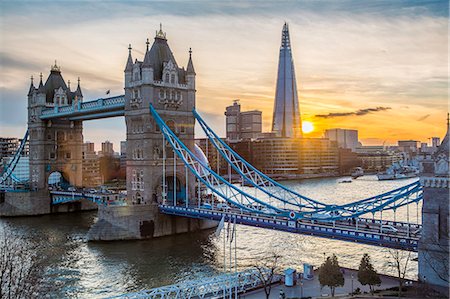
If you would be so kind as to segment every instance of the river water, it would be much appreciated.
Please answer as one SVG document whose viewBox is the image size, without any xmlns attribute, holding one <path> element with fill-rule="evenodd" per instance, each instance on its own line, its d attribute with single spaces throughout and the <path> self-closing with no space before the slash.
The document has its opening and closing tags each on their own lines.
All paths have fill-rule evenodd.
<svg viewBox="0 0 450 299">
<path fill-rule="evenodd" d="M 47 278 L 56 288 L 50 296 L 56 298 L 101 298 L 171 284 L 189 279 L 216 274 L 223 270 L 224 259 L 223 240 L 215 237 L 212 230 L 142 241 L 133 241 L 88 243 L 85 238 L 90 226 L 96 221 L 96 211 L 79 213 L 0 219 L 0 225 L 5 228 L 37 240 L 40 249 L 47 257 Z M 280 263 L 282 268 L 293 267 L 301 270 L 304 262 L 319 266 L 326 255 L 337 254 L 340 265 L 357 269 L 363 253 L 369 254 L 377 271 L 386 274 L 394 274 L 393 270 L 387 265 L 390 260 L 387 249 L 382 248 L 309 236 L 305 236 L 237 225 L 237 265 L 240 270 L 257 263 L 262 257 L 274 252 L 282 256 Z M 328 203 L 345 203 L 382 193 L 410 183 L 417 179 L 378 182 L 375 176 L 363 176 L 350 183 L 338 183 L 342 178 L 315 179 L 283 182 L 288 186 L 309 197 Z M 406 208 L 399 209 L 396 214 L 397 221 L 406 220 L 408 213 L 410 222 L 420 221 L 421 205 L 412 204 L 407 213 Z M 409 265 L 407 277 L 414 279 L 417 275 L 417 262 L 413 261 Z M 393 214 L 385 212 L 382 219 L 393 219 Z M 227 264 L 229 264 L 229 249 L 227 244 L 226 248 Z M 381 215 L 375 214 L 376 219 Z"/>
</svg>

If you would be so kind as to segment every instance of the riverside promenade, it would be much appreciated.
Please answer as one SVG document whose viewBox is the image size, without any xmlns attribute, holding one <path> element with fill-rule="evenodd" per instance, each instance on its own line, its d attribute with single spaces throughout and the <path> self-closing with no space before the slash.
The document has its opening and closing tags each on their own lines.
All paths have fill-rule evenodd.
<svg viewBox="0 0 450 299">
<path fill-rule="evenodd" d="M 331 297 L 331 292 L 329 287 L 324 287 L 321 289 L 318 277 L 318 271 L 314 270 L 314 278 L 311 280 L 303 280 L 303 286 L 300 286 L 300 281 L 297 281 L 297 285 L 290 287 L 280 284 L 273 285 L 270 295 L 270 299 L 280 299 L 280 290 L 283 290 L 286 298 L 293 298 L 310 297 L 314 298 Z M 357 270 L 342 268 L 344 272 L 345 283 L 343 287 L 337 287 L 334 296 L 339 297 L 350 294 L 352 291 L 352 279 L 353 281 L 353 291 L 357 288 L 361 289 L 361 293 L 365 292 L 369 292 L 369 285 L 364 286 L 359 283 L 357 277 Z M 398 286 L 398 280 L 394 277 L 380 274 L 381 282 L 380 286 L 375 287 L 375 290 L 382 290 Z M 240 298 L 244 299 L 252 299 L 265 298 L 264 289 L 259 289 L 240 296 Z M 411 280 L 405 280 L 409 282 Z"/>
</svg>

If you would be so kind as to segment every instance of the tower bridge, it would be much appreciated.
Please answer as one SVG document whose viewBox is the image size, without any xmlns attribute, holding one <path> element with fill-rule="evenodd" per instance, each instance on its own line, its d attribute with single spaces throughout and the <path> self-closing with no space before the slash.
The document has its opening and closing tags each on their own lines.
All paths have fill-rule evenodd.
<svg viewBox="0 0 450 299">
<path fill-rule="evenodd" d="M 214 227 L 220 219 L 232 219 L 240 224 L 379 246 L 415 251 L 420 247 L 421 223 L 414 223 L 408 218 L 406 223 L 383 219 L 383 211 L 393 211 L 420 202 L 424 197 L 424 189 L 419 181 L 391 191 L 343 205 L 325 203 L 305 196 L 273 180 L 243 159 L 218 137 L 195 109 L 196 75 L 190 49 L 186 68 L 179 66 L 169 46 L 165 33 L 160 29 L 156 34 L 152 47 L 147 40 L 147 48 L 142 61 L 133 60 L 130 46 L 124 73 L 125 95 L 84 101 L 80 81 L 74 93 L 64 80 L 60 69 L 55 63 L 44 85 L 41 75 L 38 87 L 31 83 L 28 95 L 28 129 L 24 139 L 29 139 L 30 153 L 30 177 L 28 182 L 18 182 L 11 173 L 20 159 L 25 140 L 21 145 L 11 162 L 3 171 L 0 180 L 0 216 L 44 214 L 50 212 L 56 207 L 75 202 L 82 202 L 81 209 L 98 206 L 98 220 L 91 229 L 88 238 L 92 240 L 142 239 Z M 82 186 L 82 163 L 83 121 L 124 116 L 127 138 L 126 197 L 116 194 L 87 193 L 76 188 Z M 213 147 L 240 179 L 240 185 L 216 173 L 194 146 L 194 122 L 199 123 Z M 49 174 L 60 171 L 73 190 L 48 190 Z M 448 173 L 448 158 L 440 157 L 445 162 L 438 165 L 441 172 L 446 162 Z M 363 216 L 378 213 L 380 218 L 371 220 Z M 256 194 L 251 194 L 242 186 L 251 186 Z M 442 187 L 448 189 L 448 179 L 445 179 Z M 394 227 L 389 232 L 385 225 Z"/>
</svg>

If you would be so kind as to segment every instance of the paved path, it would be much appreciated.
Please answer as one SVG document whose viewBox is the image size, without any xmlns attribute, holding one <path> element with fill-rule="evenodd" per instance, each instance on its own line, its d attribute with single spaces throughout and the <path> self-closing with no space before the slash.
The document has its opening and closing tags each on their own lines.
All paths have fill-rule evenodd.
<svg viewBox="0 0 450 299">
<path fill-rule="evenodd" d="M 318 280 L 318 272 L 317 269 L 314 273 L 314 279 L 309 281 L 304 280 L 302 289 L 299 285 L 288 287 L 283 284 L 274 286 L 272 288 L 270 299 L 279 299 L 280 290 L 283 290 L 287 298 L 300 298 L 303 290 L 303 297 L 311 296 L 312 297 L 331 296 L 330 288 L 326 287 L 322 289 L 320 288 L 320 284 Z M 351 293 L 352 289 L 352 280 L 351 276 L 353 273 L 353 289 L 360 288 L 362 292 L 369 291 L 369 286 L 362 286 L 357 279 L 357 270 L 344 269 L 345 273 L 344 272 L 345 283 L 343 287 L 336 288 L 335 295 L 343 295 Z M 375 289 L 386 289 L 392 287 L 398 286 L 398 281 L 392 277 L 381 275 L 380 276 L 382 282 L 379 287 L 375 287 Z M 241 296 L 240 298 L 250 299 L 265 298 L 264 291 L 261 289 Z"/>
</svg>

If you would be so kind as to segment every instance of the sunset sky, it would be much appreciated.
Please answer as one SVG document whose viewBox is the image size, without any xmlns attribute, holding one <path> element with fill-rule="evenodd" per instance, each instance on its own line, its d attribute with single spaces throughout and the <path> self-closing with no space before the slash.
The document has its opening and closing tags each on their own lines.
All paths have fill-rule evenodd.
<svg viewBox="0 0 450 299">
<path fill-rule="evenodd" d="M 105 96 L 105 90 L 111 90 L 111 95 L 123 94 L 123 72 L 128 52 L 127 47 L 131 42 L 133 59 L 143 60 L 146 38 L 152 40 L 161 22 L 179 66 L 187 66 L 188 50 L 192 46 L 194 66 L 197 74 L 197 108 L 216 131 L 223 136 L 225 131 L 224 109 L 235 99 L 239 99 L 244 109 L 258 109 L 263 111 L 263 130 L 268 131 L 271 126 L 279 48 L 283 23 L 289 23 L 302 119 L 312 122 L 316 129 L 307 136 L 321 136 L 324 129 L 336 127 L 358 129 L 361 142 L 366 145 L 379 144 L 395 144 L 398 139 L 414 139 L 425 142 L 432 136 L 444 137 L 448 105 L 448 1 L 262 1 L 240 2 L 223 1 L 211 2 L 203 1 L 133 2 L 109 1 L 96 3 L 87 1 L 33 2 L 0 1 L 0 59 L 2 75 L 0 82 L 0 136 L 22 136 L 26 129 L 26 96 L 32 75 L 37 79 L 42 71 L 45 80 L 55 59 L 61 68 L 64 79 L 72 82 L 73 89 L 79 75 L 85 101 Z M 125 140 L 125 126 L 123 118 L 84 122 L 84 139 L 98 143 L 108 139 L 115 143 L 115 150 L 119 151 L 119 140 Z"/>
</svg>

